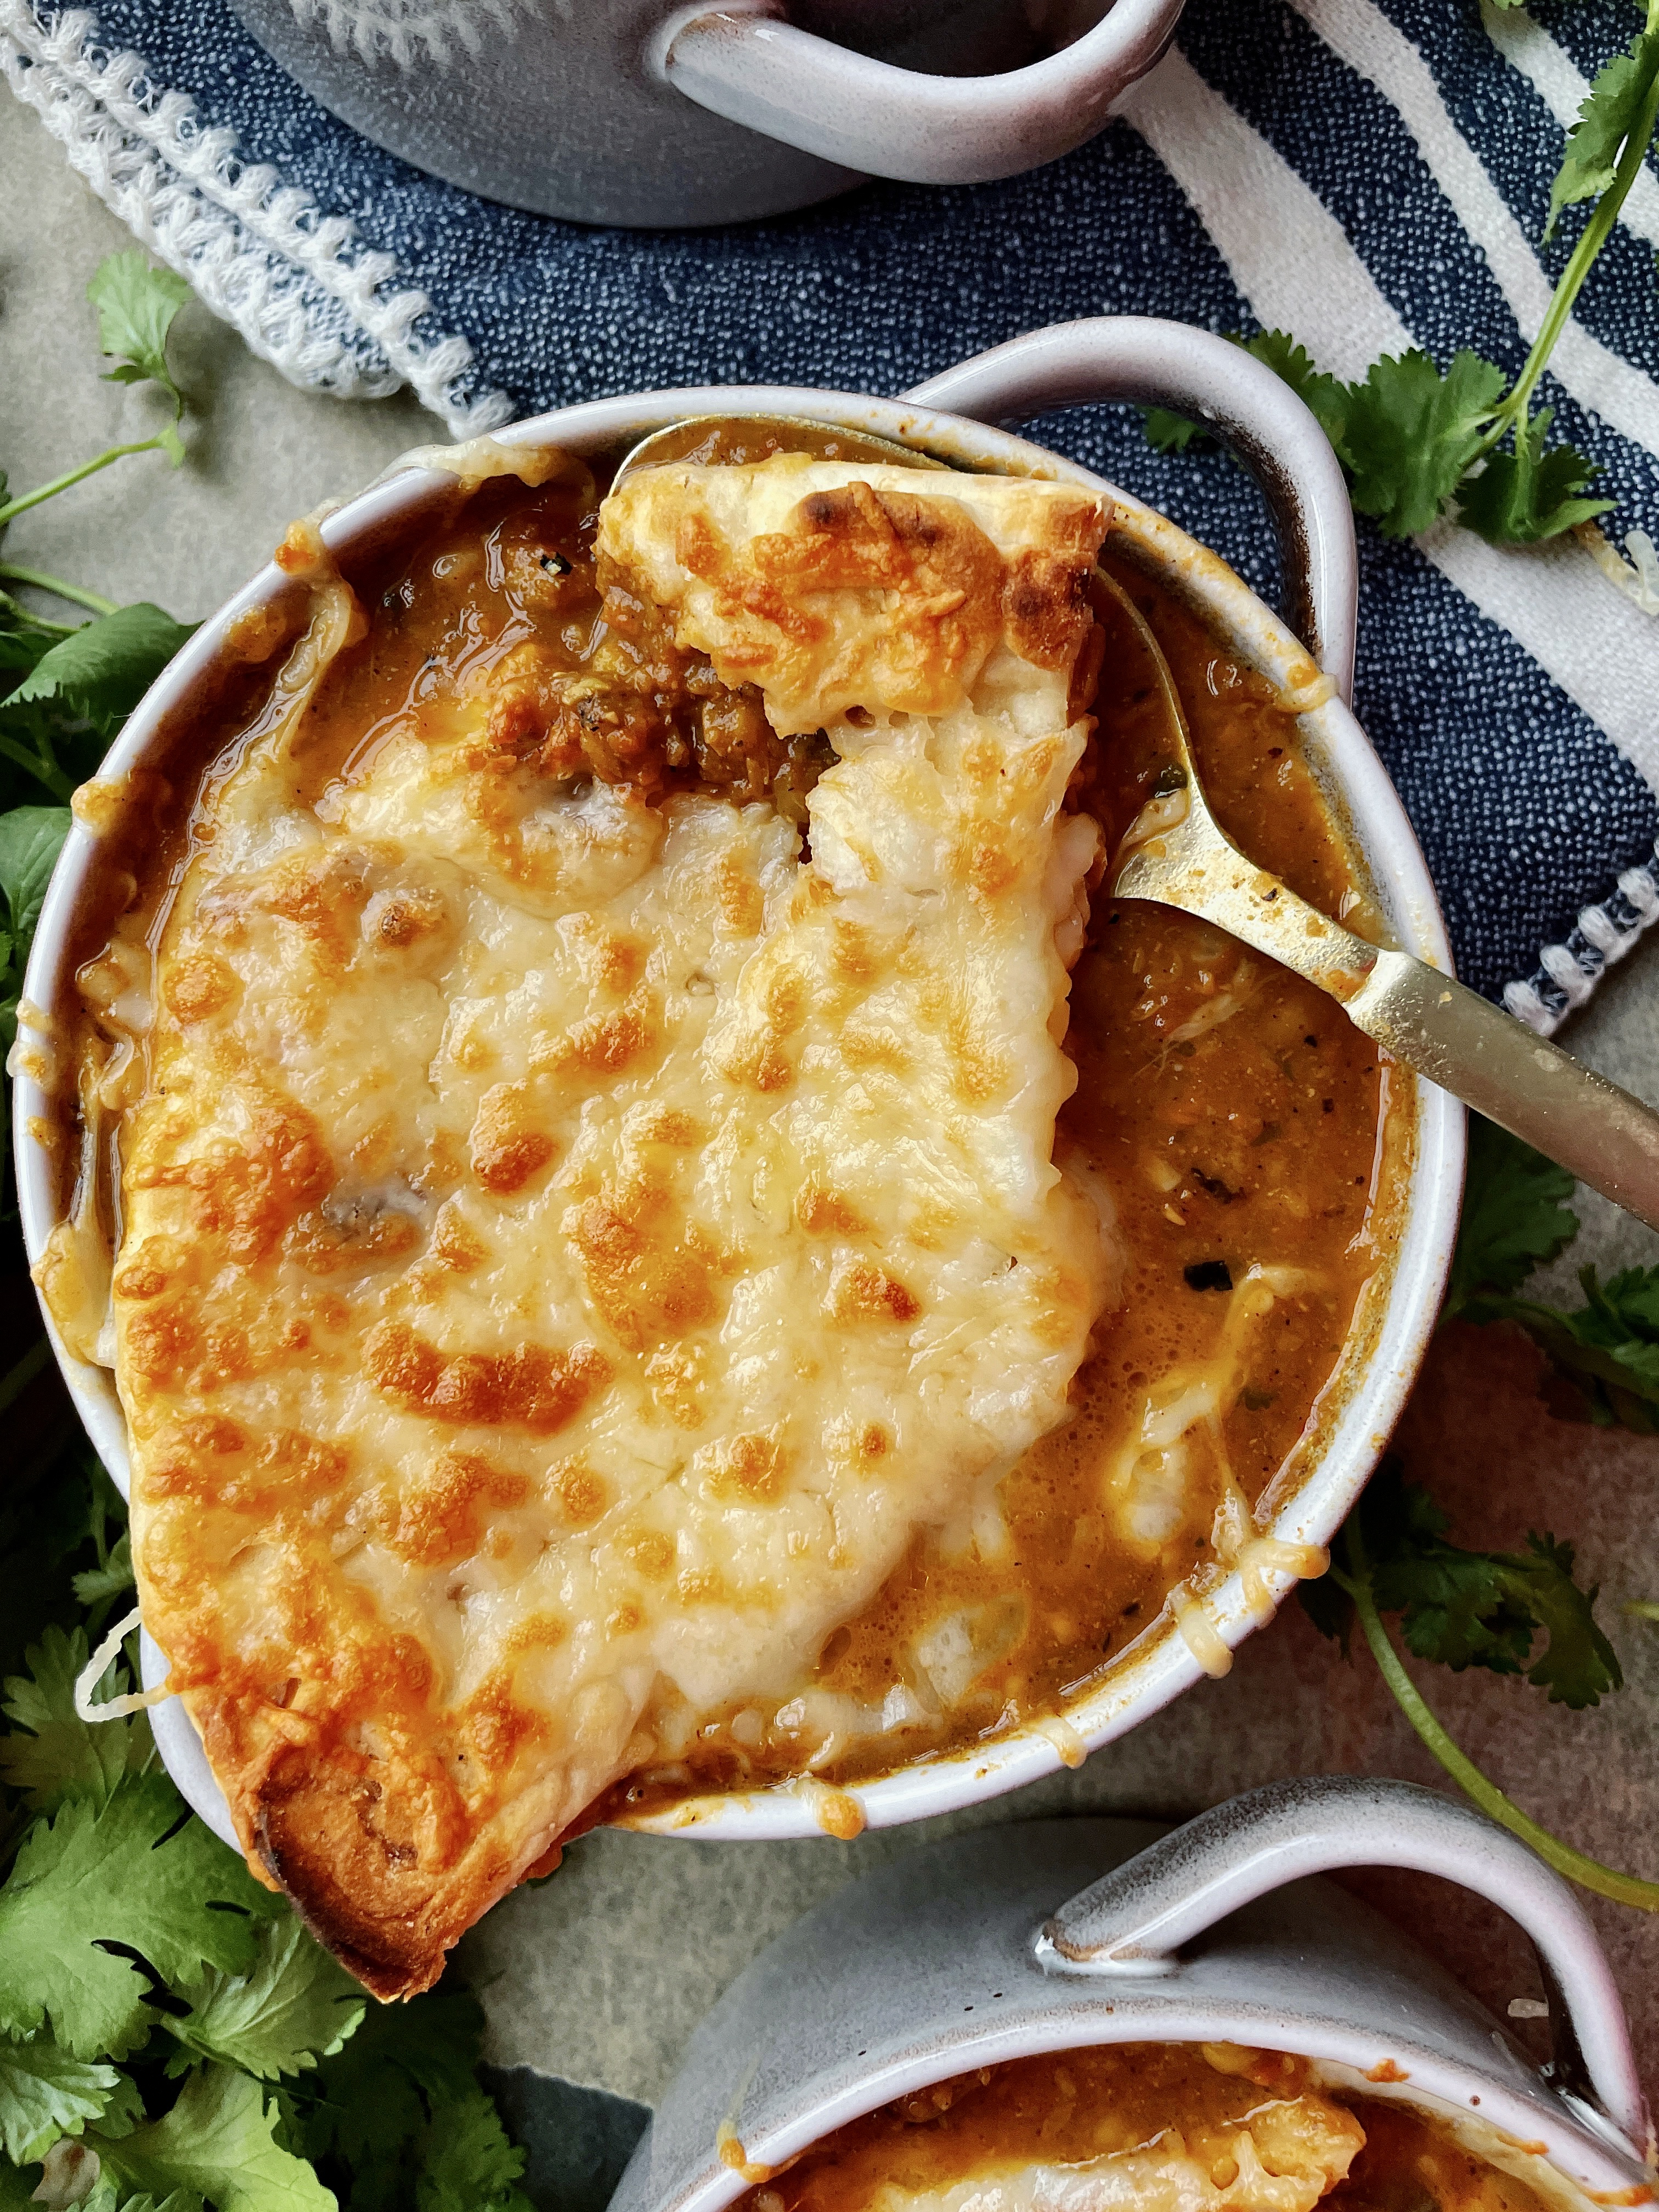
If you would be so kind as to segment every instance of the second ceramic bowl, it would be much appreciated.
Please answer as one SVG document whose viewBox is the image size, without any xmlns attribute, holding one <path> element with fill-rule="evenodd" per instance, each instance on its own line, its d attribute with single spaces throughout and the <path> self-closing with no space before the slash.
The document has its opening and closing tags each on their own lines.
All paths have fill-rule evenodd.
<svg viewBox="0 0 1659 2212">
<path fill-rule="evenodd" d="M 611 2212 L 723 2212 L 765 2168 L 777 2168 L 863 2113 L 980 2068 L 1045 2054 L 1131 2043 L 1237 2044 L 1311 2058 L 1343 2087 L 1406 2102 L 1485 2134 L 1553 2203 L 1555 2175 L 1606 2205 L 1652 2201 L 1652 2139 L 1624 2014 L 1608 1965 L 1574 1891 L 1522 1844 L 1464 1804 L 1402 1782 L 1319 1777 L 1255 1790 L 1165 1835 L 1142 1821 L 1084 1820 L 1018 1823 L 932 1844 L 842 1891 L 773 1942 L 731 1985 L 697 2030 L 612 2200 Z M 1427 1871 L 1500 1905 L 1534 1943 L 1547 1996 L 1553 2055 L 1540 2070 L 1482 2007 L 1397 1929 L 1345 1892 L 1306 1876 L 1358 1865 Z"/>
<path fill-rule="evenodd" d="M 866 175 L 954 185 L 1009 176 L 1053 160 L 1101 131 L 1118 99 L 1158 60 L 1174 33 L 1182 0 L 726 0 L 716 6 L 639 0 L 428 0 L 418 10 L 377 0 L 233 0 L 246 27 L 313 97 L 386 149 L 453 183 L 514 205 L 581 221 L 673 228 L 729 222 L 792 210 L 843 191 Z"/>
</svg>

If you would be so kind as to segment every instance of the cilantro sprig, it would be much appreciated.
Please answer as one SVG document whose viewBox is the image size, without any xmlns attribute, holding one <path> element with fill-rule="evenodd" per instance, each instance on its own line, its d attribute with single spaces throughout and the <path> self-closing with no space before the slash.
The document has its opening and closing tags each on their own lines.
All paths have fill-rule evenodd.
<svg viewBox="0 0 1659 2212">
<path fill-rule="evenodd" d="M 1468 1179 L 1463 1219 L 1448 1297 L 1447 1316 L 1481 1324 L 1509 1320 L 1522 1328 L 1546 1354 L 1550 1364 L 1545 1395 L 1557 1417 L 1659 1435 L 1659 1267 L 1620 1270 L 1603 1284 L 1592 1266 L 1578 1271 L 1584 1304 L 1567 1310 L 1516 1295 L 1534 1267 L 1557 1257 L 1577 1234 L 1579 1223 L 1566 1204 L 1575 1186 L 1568 1173 L 1477 1116 L 1472 1120 Z"/>
<path fill-rule="evenodd" d="M 1600 467 L 1565 443 L 1551 443 L 1553 410 L 1533 407 L 1537 387 L 1582 289 L 1641 170 L 1659 125 L 1659 0 L 1645 0 L 1643 28 L 1596 76 L 1566 141 L 1553 188 L 1546 238 L 1568 208 L 1592 200 L 1594 206 L 1558 280 L 1535 339 L 1512 383 L 1502 368 L 1468 349 L 1459 349 L 1443 368 L 1420 349 L 1376 361 L 1362 380 L 1348 384 L 1319 372 L 1305 349 L 1284 331 L 1270 331 L 1238 342 L 1297 391 L 1326 431 L 1347 476 L 1352 505 L 1389 537 L 1418 536 L 1445 514 L 1495 544 L 1530 544 L 1592 526 L 1614 502 L 1592 494 Z M 1195 425 L 1155 409 L 1146 418 L 1148 437 L 1159 449 L 1180 449 L 1198 434 Z"/>
<path fill-rule="evenodd" d="M 1344 1527 L 1328 1577 L 1303 1588 L 1304 1607 L 1324 1633 L 1346 1639 L 1355 1623 L 1395 1700 L 1430 1753 L 1485 1813 L 1522 1839 L 1561 1874 L 1595 1893 L 1638 1910 L 1659 1913 L 1659 1884 L 1591 1859 L 1532 1819 L 1468 1757 L 1437 1717 L 1401 1659 L 1382 1615 L 1399 1611 L 1408 1647 L 1419 1657 L 1438 1659 L 1456 1669 L 1474 1663 L 1500 1673 L 1521 1672 L 1541 1630 L 1544 1650 L 1525 1669 L 1529 1678 L 1575 1711 L 1623 1684 L 1616 1657 L 1593 1617 L 1596 1591 L 1582 1591 L 1574 1579 L 1572 1547 L 1532 1535 L 1525 1555 L 1466 1552 L 1443 1542 L 1444 1520 L 1425 1498 L 1382 1473 Z M 1381 1534 L 1384 1555 L 1374 1560 L 1367 1540 L 1368 1526 Z"/>
<path fill-rule="evenodd" d="M 151 267 L 141 252 L 131 251 L 107 257 L 88 286 L 88 297 L 97 313 L 100 351 L 118 362 L 103 380 L 128 385 L 154 383 L 173 407 L 172 419 L 150 438 L 113 446 L 38 488 L 7 501 L 0 486 L 0 529 L 23 513 L 128 456 L 154 451 L 165 452 L 176 468 L 185 459 L 179 428 L 186 402 L 167 361 L 167 342 L 174 318 L 192 295 L 186 282 L 170 270 Z M 37 581 L 36 572 L 18 571 L 0 562 L 0 576 L 27 583 Z M 88 595 L 72 588 L 57 595 L 88 604 Z M 55 580 L 43 587 L 56 590 Z"/>
<path fill-rule="evenodd" d="M 21 562 L 0 558 L 0 585 L 48 595 L 94 618 L 58 622 L 0 587 L 0 1054 L 13 1043 L 25 968 L 48 878 L 71 822 L 68 804 L 76 786 L 94 773 L 111 740 L 160 672 L 191 635 L 191 628 L 148 602 L 124 607 L 76 582 Z M 167 357 L 169 333 L 190 289 L 182 279 L 131 251 L 107 258 L 88 286 L 103 355 L 116 361 L 107 380 L 156 386 L 170 408 L 170 418 L 155 435 L 112 447 L 34 489 L 8 498 L 6 476 L 0 471 L 0 537 L 12 521 L 125 458 L 159 450 L 178 465 L 185 458 L 180 428 L 187 403 Z M 0 1411 L 46 1364 L 42 1337 L 30 1343 L 0 1378 Z M 9 1143 L 0 1176 L 0 1224 L 15 1239 L 15 1213 Z M 6 1109 L 0 1105 L 0 1141 L 6 1136 Z"/>
<path fill-rule="evenodd" d="M 1619 1659 L 1594 1616 L 1597 1591 L 1577 1585 L 1574 1547 L 1549 1534 L 1529 1534 L 1520 1553 L 1475 1551 L 1447 1540 L 1449 1520 L 1425 1488 L 1405 1482 L 1399 1463 L 1390 1460 L 1375 1475 L 1346 1530 L 1350 1571 L 1307 1586 L 1310 1611 L 1323 1632 L 1346 1640 L 1352 1630 L 1352 1560 L 1360 1559 L 1376 1612 L 1398 1615 L 1407 1650 L 1460 1673 L 1471 1667 L 1522 1678 L 1572 1711 L 1583 1710 L 1624 1686 Z"/>
<path fill-rule="evenodd" d="M 1468 1169 L 1462 1220 L 1445 1304 L 1447 1319 L 1464 1314 L 1485 1301 L 1510 1297 L 1534 1268 L 1556 1258 L 1577 1237 L 1581 1224 L 1568 1206 L 1577 1184 L 1570 1173 L 1482 1116 L 1470 1115 Z"/>
</svg>

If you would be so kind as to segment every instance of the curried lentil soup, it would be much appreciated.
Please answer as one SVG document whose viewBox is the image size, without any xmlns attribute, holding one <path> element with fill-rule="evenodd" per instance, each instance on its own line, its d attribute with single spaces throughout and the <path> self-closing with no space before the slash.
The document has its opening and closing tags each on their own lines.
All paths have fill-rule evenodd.
<svg viewBox="0 0 1659 2212">
<path fill-rule="evenodd" d="M 1153 1626 L 1193 1576 L 1239 1565 L 1264 1613 L 1263 1571 L 1318 1572 L 1323 1559 L 1260 1538 L 1251 1515 L 1300 1441 L 1308 1438 L 1378 1251 L 1375 1227 L 1394 1196 L 1388 1069 L 1328 999 L 1191 918 L 1097 894 L 1073 980 L 1066 1044 L 1078 1085 L 1060 1115 L 1056 1154 L 1111 1218 L 1119 1273 L 1071 1392 L 1073 1419 L 1042 1438 L 1003 1479 L 994 1538 L 974 1528 L 919 1538 L 877 1596 L 827 1637 L 811 1680 L 782 1704 L 699 1710 L 659 1689 L 640 1717 L 644 1755 L 580 1823 L 801 1775 L 842 1784 L 1050 1716 Z M 566 792 L 621 786 L 655 807 L 699 793 L 806 823 L 806 799 L 836 755 L 822 732 L 778 738 L 750 686 L 722 683 L 704 654 L 678 649 L 661 611 L 595 561 L 603 472 L 563 464 L 541 487 L 496 477 L 364 596 L 304 702 L 289 750 L 292 803 L 337 824 L 392 746 L 436 740 L 461 702 L 486 694 L 490 771 Z M 1187 707 L 1195 753 L 1218 814 L 1244 849 L 1362 931 L 1369 912 L 1297 745 L 1296 717 L 1167 591 L 1109 553 L 1107 562 L 1158 636 Z M 134 859 L 139 889 L 112 953 L 83 970 L 89 1000 L 108 1007 L 166 937 L 173 905 L 242 765 L 296 709 L 282 682 L 198 732 L 194 807 L 169 804 Z M 1073 687 L 1094 685 L 1097 727 L 1065 802 L 1100 819 L 1107 854 L 1146 797 L 1160 757 L 1159 696 L 1141 646 L 1104 593 Z M 314 1273 L 362 1270 L 416 1249 L 417 1208 L 337 1206 L 326 1198 L 287 1229 L 299 1262 Z M 483 1474 L 407 1540 L 441 1564 L 489 1530 Z M 97 1046 L 94 1087 L 118 1116 L 150 1080 L 148 1037 Z M 472 1174 L 505 1194 L 545 1160 L 532 1129 L 472 1150 Z M 420 897 L 398 895 L 376 924 L 389 945 L 413 944 L 434 926 Z M 582 1049 L 596 1086 L 630 1047 L 621 1012 Z M 256 618 L 246 644 L 256 663 L 286 641 Z M 280 557 L 303 576 L 319 548 L 300 531 Z M 383 1387 L 432 1392 L 404 1360 Z M 106 1232 L 119 1233 L 115 1192 L 104 1192 Z M 566 1510 L 586 1483 L 565 1470 Z M 522 1492 L 492 1474 L 503 1503 Z M 1064 1756 L 1082 1747 L 1056 1723 Z M 436 1171 L 465 1180 L 459 1157 Z"/>
<path fill-rule="evenodd" d="M 1331 2087 L 1306 2060 L 1231 2045 L 1131 2044 L 1029 2058 L 969 2073 L 885 2106 L 832 2134 L 738 2199 L 745 2212 L 1107 2212 L 1131 2203 L 1144 2212 L 1308 2212 L 1322 2203 L 1332 2212 L 1544 2212 L 1545 2197 L 1462 2142 L 1445 2123 L 1401 2102 Z"/>
</svg>

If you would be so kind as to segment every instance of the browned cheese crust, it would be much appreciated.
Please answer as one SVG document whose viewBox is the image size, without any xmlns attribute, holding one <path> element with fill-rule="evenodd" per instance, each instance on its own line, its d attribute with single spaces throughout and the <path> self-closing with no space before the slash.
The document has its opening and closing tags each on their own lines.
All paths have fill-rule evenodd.
<svg viewBox="0 0 1659 2212">
<path fill-rule="evenodd" d="M 754 1692 L 784 1698 L 837 1620 L 872 1601 L 918 1525 L 939 1525 L 1060 1419 L 1099 1302 L 1099 1218 L 1052 1167 L 1054 1115 L 1076 1078 L 1060 1049 L 1066 979 L 1054 932 L 1073 927 L 1095 830 L 1060 811 L 1085 739 L 1068 688 L 1089 681 L 1086 582 L 1106 521 L 1092 495 L 1046 484 L 932 496 L 884 480 L 817 489 L 736 470 L 619 494 L 603 548 L 616 587 L 659 599 L 732 696 L 753 684 L 781 735 L 829 729 L 836 756 L 815 790 L 811 859 L 774 808 L 681 788 L 658 800 L 502 739 L 502 686 L 460 676 L 387 717 L 367 766 L 300 805 L 290 768 L 319 672 L 362 624 L 344 586 L 319 575 L 317 617 L 276 704 L 204 799 L 198 838 L 156 956 L 144 1091 L 122 1128 L 124 1235 L 112 1282 L 118 1374 L 133 1437 L 135 1555 L 141 1595 L 251 1861 L 351 1971 L 383 1999 L 428 1988 L 457 1939 L 654 1749 L 640 1717 L 668 1683 L 686 1713 Z M 891 852 L 925 856 L 926 886 L 835 854 L 892 820 Z M 944 715 L 933 751 L 860 743 L 872 715 Z M 109 982 L 149 955 L 117 944 Z"/>
</svg>

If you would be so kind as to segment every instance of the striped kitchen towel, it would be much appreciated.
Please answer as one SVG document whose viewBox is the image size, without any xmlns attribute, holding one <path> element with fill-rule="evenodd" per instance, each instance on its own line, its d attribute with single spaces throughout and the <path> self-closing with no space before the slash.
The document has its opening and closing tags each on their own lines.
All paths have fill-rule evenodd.
<svg viewBox="0 0 1659 2212">
<path fill-rule="evenodd" d="M 587 396 L 682 382 L 777 380 L 892 392 L 1033 325 L 1097 313 L 1155 313 L 1222 330 L 1290 329 L 1325 369 L 1352 379 L 1379 355 L 1420 344 L 1443 362 L 1461 343 L 1517 368 L 1583 216 L 1542 245 L 1550 180 L 1587 79 L 1632 33 L 1628 0 L 1540 1 L 1534 14 L 1482 12 L 1482 0 L 1190 0 L 1176 46 L 1100 139 L 1034 175 L 969 190 L 873 184 L 822 210 L 723 232 L 649 234 L 590 229 L 500 208 L 416 173 L 317 107 L 250 40 L 222 0 L 0 1 L 0 66 L 103 198 L 263 355 L 301 384 L 358 397 L 409 386 L 458 434 Z M 1659 533 L 1659 179 L 1644 173 L 1545 380 L 1559 432 L 1601 464 L 1617 508 L 1603 526 L 1632 556 L 1621 589 L 1574 540 L 1502 551 L 1449 526 L 1390 544 L 1362 522 L 1363 595 L 1356 707 L 1411 811 L 1439 886 L 1461 972 L 1548 1030 L 1659 913 L 1659 573 L 1651 538 Z M 1127 410 L 1079 410 L 1032 433 L 1153 501 L 1270 592 L 1273 558 L 1258 495 L 1218 453 L 1153 454 Z"/>
</svg>

